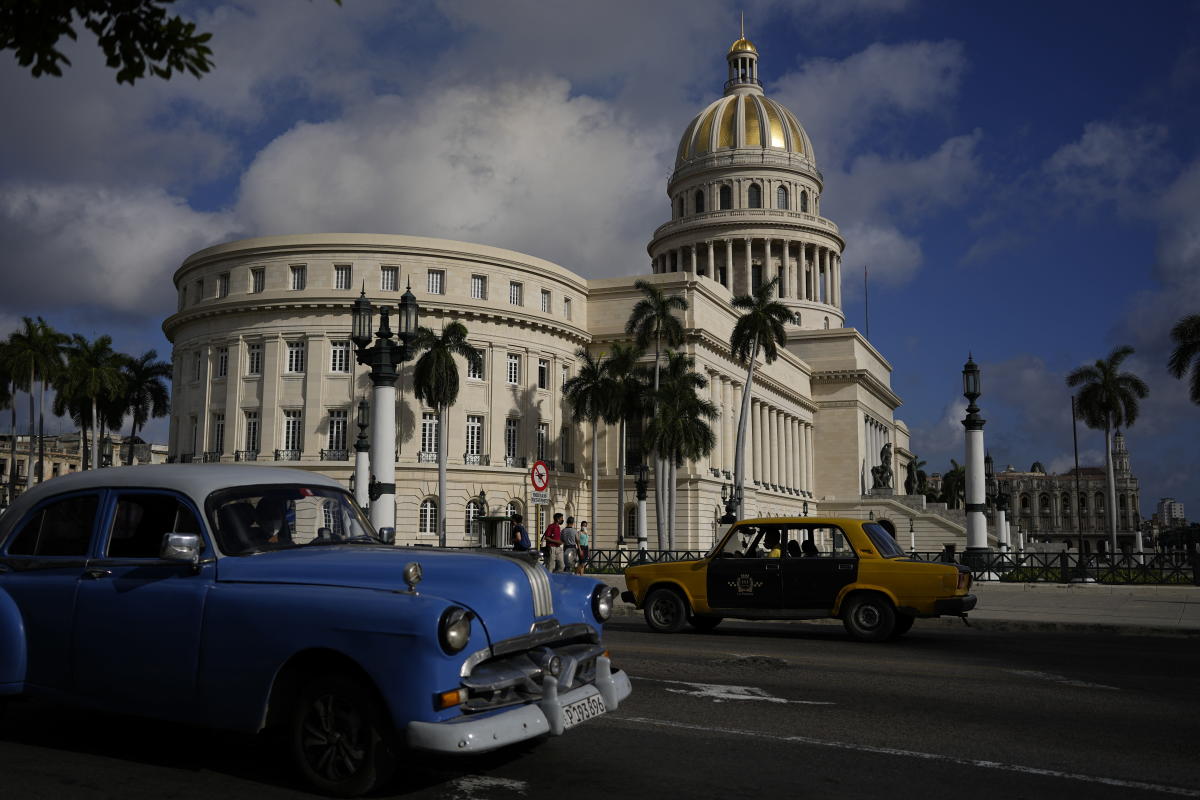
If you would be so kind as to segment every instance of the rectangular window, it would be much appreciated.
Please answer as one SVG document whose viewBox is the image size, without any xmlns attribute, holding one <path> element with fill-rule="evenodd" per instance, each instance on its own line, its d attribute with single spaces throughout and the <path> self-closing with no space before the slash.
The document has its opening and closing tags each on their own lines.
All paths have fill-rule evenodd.
<svg viewBox="0 0 1200 800">
<path fill-rule="evenodd" d="M 537 460 L 544 460 L 546 457 L 549 432 L 549 427 L 548 423 L 539 423 L 537 433 Z"/>
<path fill-rule="evenodd" d="M 228 347 L 217 347 L 216 370 L 216 378 L 224 378 L 227 376 L 228 364 Z"/>
<path fill-rule="evenodd" d="M 230 274 L 227 272 L 219 274 L 217 281 L 217 298 L 224 298 L 228 296 L 229 292 Z"/>
<path fill-rule="evenodd" d="M 478 360 L 473 363 L 468 360 L 466 371 L 467 378 L 471 379 L 484 380 L 484 368 L 485 350 L 477 350 Z"/>
<path fill-rule="evenodd" d="M 548 389 L 549 384 L 550 362 L 548 359 L 538 359 L 538 389 Z"/>
<path fill-rule="evenodd" d="M 487 280 L 486 276 L 480 275 L 471 275 L 471 299 L 487 300 Z"/>
<path fill-rule="evenodd" d="M 306 287 L 306 267 L 303 265 L 293 265 L 290 267 L 291 279 L 291 289 L 294 291 L 303 291 Z"/>
<path fill-rule="evenodd" d="M 198 351 L 194 353 L 193 366 L 193 373 L 192 377 L 193 381 L 198 381 L 201 375 L 202 353 Z"/>
<path fill-rule="evenodd" d="M 438 417 L 437 413 L 424 412 L 422 416 L 421 443 L 421 452 L 437 454 L 438 450 Z"/>
<path fill-rule="evenodd" d="M 507 382 L 511 385 L 517 385 L 520 381 L 520 370 L 521 356 L 516 354 L 508 354 L 507 359 Z"/>
<path fill-rule="evenodd" d="M 246 374 L 252 376 L 262 375 L 263 345 L 260 343 L 249 343 L 247 346 L 247 367 Z"/>
<path fill-rule="evenodd" d="M 380 288 L 384 291 L 396 291 L 398 286 L 399 272 L 399 268 L 394 266 L 383 266 L 381 269 L 381 281 Z"/>
<path fill-rule="evenodd" d="M 351 289 L 352 276 L 350 265 L 334 265 L 334 288 L 337 290 L 347 290 Z"/>
<path fill-rule="evenodd" d="M 523 287 L 521 283 L 517 282 L 510 282 L 509 295 L 510 304 L 513 305 L 519 306 L 523 305 Z"/>
<path fill-rule="evenodd" d="M 541 311 L 545 313 L 551 313 L 552 306 L 551 295 L 551 291 L 542 289 L 540 295 L 541 300 L 540 305 Z"/>
<path fill-rule="evenodd" d="M 252 268 L 250 271 L 250 289 L 251 293 L 260 293 L 264 291 L 265 287 L 265 268 Z"/>
<path fill-rule="evenodd" d="M 302 410 L 284 410 L 283 449 L 297 451 L 302 449 L 303 434 L 302 425 Z"/>
<path fill-rule="evenodd" d="M 196 302 L 201 302 L 204 298 L 204 283 L 203 279 L 196 281 L 195 285 L 196 289 Z"/>
<path fill-rule="evenodd" d="M 329 410 L 329 420 L 327 449 L 334 450 L 347 450 L 347 426 L 348 412 L 344 409 Z"/>
<path fill-rule="evenodd" d="M 505 433 L 505 453 L 506 459 L 516 459 L 519 447 L 519 428 L 520 422 L 519 418 L 509 418 L 506 420 Z"/>
<path fill-rule="evenodd" d="M 429 270 L 427 274 L 427 290 L 429 294 L 444 294 L 445 272 L 442 270 Z"/>
<path fill-rule="evenodd" d="M 347 340 L 333 340 L 331 343 L 331 352 L 330 371 L 334 373 L 348 373 L 351 371 L 350 366 L 350 342 Z"/>
<path fill-rule="evenodd" d="M 483 424 L 483 417 L 478 415 L 468 415 L 466 429 L 466 455 L 471 456 L 478 456 L 481 452 Z"/>
<path fill-rule="evenodd" d="M 287 365 L 286 372 L 291 373 L 303 373 L 305 370 L 305 342 L 301 341 L 289 341 L 287 344 Z M 287 449 L 296 449 L 294 448 L 284 448 Z"/>
<path fill-rule="evenodd" d="M 569 366 L 565 364 L 561 366 L 561 388 L 565 389 L 565 388 L 570 376 L 569 373 Z"/>
<path fill-rule="evenodd" d="M 572 317 L 572 304 L 570 298 L 564 298 L 563 303 L 563 314 L 564 318 L 570 320 Z"/>
<path fill-rule="evenodd" d="M 570 430 L 569 426 L 563 426 L 560 431 L 559 450 L 559 459 L 565 464 L 570 461 Z"/>
<path fill-rule="evenodd" d="M 245 450 L 252 452 L 258 452 L 260 445 L 260 419 L 258 410 L 247 410 L 245 413 Z"/>
<path fill-rule="evenodd" d="M 177 310 L 182 311 L 186 304 L 187 298 L 187 286 L 181 286 L 178 299 Z"/>
<path fill-rule="evenodd" d="M 225 417 L 224 413 L 213 413 L 212 432 L 212 441 L 209 449 L 217 453 L 221 453 L 224 449 Z"/>
</svg>

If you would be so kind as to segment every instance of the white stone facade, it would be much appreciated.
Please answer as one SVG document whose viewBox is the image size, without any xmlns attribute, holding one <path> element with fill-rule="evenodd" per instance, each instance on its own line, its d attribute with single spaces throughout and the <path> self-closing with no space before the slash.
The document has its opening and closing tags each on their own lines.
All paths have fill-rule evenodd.
<svg viewBox="0 0 1200 800">
<path fill-rule="evenodd" d="M 561 390 L 582 346 L 599 355 L 625 339 L 624 324 L 640 295 L 630 278 L 587 280 L 560 266 L 519 253 L 475 244 L 397 235 L 317 234 L 253 239 L 210 247 L 188 258 L 174 275 L 181 306 L 163 325 L 175 348 L 171 453 L 181 460 L 272 460 L 322 472 L 347 482 L 352 474 L 355 404 L 369 394 L 366 370 L 344 351 L 350 332 L 350 305 L 363 287 L 373 303 L 395 305 L 409 283 L 422 311 L 421 324 L 436 330 L 449 319 L 460 320 L 485 358 L 484 375 L 470 378 L 461 363 L 462 391 L 449 416 L 447 539 L 450 544 L 473 544 L 466 522 L 482 489 L 492 514 L 512 506 L 536 524 L 529 498 L 528 464 L 539 457 L 551 463 L 552 509 L 586 518 L 592 490 L 598 491 L 599 518 L 591 521 L 596 548 L 615 547 L 618 513 L 630 520 L 636 502 L 632 477 L 626 480 L 625 509 L 617 503 L 618 428 L 599 426 L 600 486 L 590 487 L 591 427 L 572 424 Z M 845 323 L 841 294 L 842 239 L 835 224 L 819 215 L 822 182 L 808 137 L 790 112 L 761 95 L 754 46 L 742 38 L 730 49 L 728 91 L 688 125 L 668 189 L 672 219 L 652 234 L 648 281 L 687 299 L 685 350 L 710 382 L 704 391 L 722 413 L 714 425 L 718 445 L 707 458 L 678 469 L 678 548 L 707 548 L 720 532 L 721 486 L 730 481 L 746 368 L 731 357 L 729 340 L 737 315 L 730 302 L 758 282 L 780 275 L 783 300 L 799 315 L 779 359 L 756 370 L 746 451 L 748 515 L 789 515 L 831 513 L 868 515 L 861 498 L 884 442 L 894 445 L 894 486 L 903 486 L 904 466 L 911 458 L 907 427 L 893 416 L 901 401 L 890 388 L 891 366 L 873 344 Z M 437 471 L 423 407 L 412 397 L 410 362 L 401 372 L 397 406 L 397 538 L 403 542 L 436 542 L 422 506 L 437 501 Z M 928 547 L 963 539 L 963 526 L 918 504 L 872 499 L 906 533 L 913 518 Z"/>
</svg>

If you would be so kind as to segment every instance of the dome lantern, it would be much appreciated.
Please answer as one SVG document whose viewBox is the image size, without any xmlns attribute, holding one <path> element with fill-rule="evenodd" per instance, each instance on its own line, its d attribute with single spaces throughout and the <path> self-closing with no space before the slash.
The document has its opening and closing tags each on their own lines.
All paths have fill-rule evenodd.
<svg viewBox="0 0 1200 800">
<path fill-rule="evenodd" d="M 725 85 L 726 95 L 739 89 L 761 92 L 761 84 L 758 77 L 758 56 L 757 47 L 745 37 L 743 15 L 741 23 L 740 36 L 731 46 L 726 56 L 729 66 L 728 79 Z"/>
</svg>

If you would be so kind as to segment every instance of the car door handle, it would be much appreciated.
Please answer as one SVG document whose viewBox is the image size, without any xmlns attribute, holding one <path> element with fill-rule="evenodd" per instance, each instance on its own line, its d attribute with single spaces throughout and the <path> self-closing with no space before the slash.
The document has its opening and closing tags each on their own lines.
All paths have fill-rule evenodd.
<svg viewBox="0 0 1200 800">
<path fill-rule="evenodd" d="M 112 576 L 111 570 L 99 568 L 89 568 L 84 570 L 83 577 L 94 580 Z"/>
<path fill-rule="evenodd" d="M 11 572 L 11 567 L 5 564 L 0 564 L 0 574 Z"/>
<path fill-rule="evenodd" d="M 854 565 L 852 564 L 838 564 L 838 570 L 852 570 Z"/>
<path fill-rule="evenodd" d="M 778 571 L 780 567 L 778 563 L 769 563 L 765 565 L 765 569 L 771 571 Z"/>
</svg>

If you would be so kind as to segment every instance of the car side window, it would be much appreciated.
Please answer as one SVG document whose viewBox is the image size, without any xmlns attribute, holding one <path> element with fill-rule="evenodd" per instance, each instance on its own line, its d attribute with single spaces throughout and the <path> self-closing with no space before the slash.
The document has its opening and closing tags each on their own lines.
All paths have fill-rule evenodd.
<svg viewBox="0 0 1200 800">
<path fill-rule="evenodd" d="M 98 503 L 98 495 L 86 494 L 69 497 L 48 503 L 32 514 L 14 536 L 8 549 L 8 555 L 39 556 L 87 556 Z"/>
<path fill-rule="evenodd" d="M 790 539 L 798 542 L 799 548 L 789 547 L 789 555 L 807 558 L 839 558 L 856 557 L 847 538 L 840 527 L 825 525 L 814 525 L 790 531 Z"/>
<path fill-rule="evenodd" d="M 106 555 L 110 558 L 139 558 L 156 559 L 160 557 L 163 535 L 167 533 L 200 533 L 199 524 L 195 514 L 175 496 L 169 494 L 149 493 L 128 493 L 119 496 L 112 522 Z"/>
</svg>

